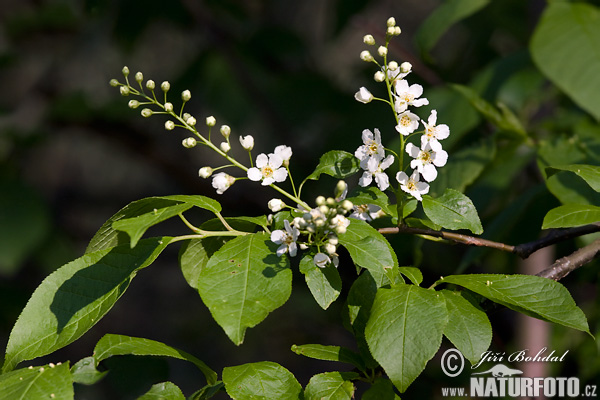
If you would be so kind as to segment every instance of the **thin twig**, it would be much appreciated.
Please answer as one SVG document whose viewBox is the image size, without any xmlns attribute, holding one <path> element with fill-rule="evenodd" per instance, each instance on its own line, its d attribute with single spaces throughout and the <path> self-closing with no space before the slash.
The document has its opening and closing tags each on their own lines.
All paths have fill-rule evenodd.
<svg viewBox="0 0 600 400">
<path fill-rule="evenodd" d="M 574 270 L 590 262 L 596 258 L 600 257 L 600 239 L 598 239 L 586 246 L 581 248 L 569 255 L 558 260 L 548 268 L 535 275 L 557 281 L 566 276 Z"/>
<path fill-rule="evenodd" d="M 583 226 L 559 230 L 552 230 L 544 237 L 538 240 L 522 244 L 515 246 L 513 252 L 522 258 L 526 258 L 536 251 L 540 249 L 562 241 L 600 231 L 600 222 L 595 223 Z"/>
</svg>

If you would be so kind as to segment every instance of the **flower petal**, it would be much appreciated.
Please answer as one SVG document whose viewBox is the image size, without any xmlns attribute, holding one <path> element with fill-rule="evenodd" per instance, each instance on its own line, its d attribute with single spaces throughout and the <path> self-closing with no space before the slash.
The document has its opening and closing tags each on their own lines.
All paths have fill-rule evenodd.
<svg viewBox="0 0 600 400">
<path fill-rule="evenodd" d="M 286 179 L 288 175 L 288 173 L 286 169 L 282 167 L 273 172 L 273 179 L 277 182 L 284 182 Z"/>
<path fill-rule="evenodd" d="M 268 161 L 268 156 L 263 153 L 262 153 L 258 155 L 256 159 L 256 167 L 258 168 L 262 168 L 267 165 Z"/>
<path fill-rule="evenodd" d="M 448 157 L 448 153 L 445 150 L 435 151 L 435 157 L 433 160 L 433 164 L 436 166 L 440 167 L 444 166 L 447 162 Z"/>
<path fill-rule="evenodd" d="M 396 174 L 396 179 L 400 184 L 405 185 L 408 181 L 408 175 L 403 171 L 401 171 Z"/>
<path fill-rule="evenodd" d="M 429 164 L 422 166 L 421 174 L 426 181 L 430 182 L 436 179 L 437 175 L 437 171 L 434 165 L 430 164 Z"/>
<path fill-rule="evenodd" d="M 253 181 L 260 181 L 262 178 L 262 174 L 260 170 L 257 168 L 255 167 L 248 169 L 247 174 L 248 178 Z"/>
</svg>

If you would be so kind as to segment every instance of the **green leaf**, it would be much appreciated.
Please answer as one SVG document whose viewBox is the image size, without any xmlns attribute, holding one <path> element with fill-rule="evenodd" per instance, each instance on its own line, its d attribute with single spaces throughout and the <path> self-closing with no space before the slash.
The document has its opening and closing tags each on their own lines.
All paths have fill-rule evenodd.
<svg viewBox="0 0 600 400">
<path fill-rule="evenodd" d="M 153 385 L 150 390 L 141 396 L 136 399 L 138 400 L 185 400 L 185 397 L 179 387 L 171 382 L 166 382 L 157 383 Z"/>
<path fill-rule="evenodd" d="M 389 379 L 383 378 L 378 378 L 375 382 L 362 396 L 361 400 L 400 400 L 400 397 L 395 393 L 393 384 Z"/>
<path fill-rule="evenodd" d="M 188 209 L 194 206 L 206 209 L 212 212 L 220 212 L 221 208 L 220 204 L 214 200 L 207 197 L 200 196 L 173 195 L 175 196 L 151 197 L 135 201 L 129 204 L 119 211 L 106 221 L 96 233 L 88 245 L 86 253 L 113 247 L 130 242 L 128 235 L 113 228 L 113 223 L 120 221 L 118 224 L 124 223 L 126 228 L 129 225 L 123 221 L 146 215 L 145 218 L 152 219 L 155 208 L 157 215 L 162 208 L 166 211 L 175 206 Z"/>
<path fill-rule="evenodd" d="M 573 172 L 586 181 L 586 182 L 591 188 L 597 192 L 600 192 L 600 166 L 585 165 L 581 164 L 572 165 L 552 166 L 546 168 L 546 173 L 548 177 L 549 177 L 560 171 L 568 171 Z"/>
<path fill-rule="evenodd" d="M 103 371 L 101 372 L 96 369 L 96 362 L 93 356 L 80 359 L 71 369 L 72 378 L 75 383 L 90 385 L 94 384 L 101 380 L 109 371 Z"/>
<path fill-rule="evenodd" d="M 443 290 L 439 292 L 444 296 L 449 317 L 449 321 L 444 330 L 444 334 L 467 359 L 473 364 L 479 361 L 482 355 L 489 347 L 492 337 L 492 328 L 489 320 L 486 314 L 480 308 L 475 306 L 459 292 L 447 290 Z"/>
<path fill-rule="evenodd" d="M 476 234 L 481 234 L 483 230 L 478 214 L 471 200 L 463 194 L 453 189 L 446 189 L 442 197 L 436 198 L 427 195 L 423 196 L 422 204 L 426 215 L 433 222 L 445 228 L 453 230 L 463 229 L 467 229 Z"/>
<path fill-rule="evenodd" d="M 466 86 L 457 84 L 451 84 L 450 86 L 465 97 L 477 111 L 478 111 L 490 122 L 501 130 L 510 133 L 514 133 L 518 137 L 524 138 L 526 136 L 526 132 L 521 123 L 508 108 L 503 105 L 499 105 L 500 110 L 495 107 L 485 100 L 474 90 Z"/>
<path fill-rule="evenodd" d="M 448 316 L 443 296 L 433 290 L 420 288 L 414 285 L 399 284 L 389 289 L 383 288 L 378 289 L 377 294 L 373 303 L 370 317 L 365 330 L 365 336 L 373 357 L 378 361 L 397 388 L 403 393 L 424 369 L 427 363 L 435 354 L 440 347 L 444 328 L 447 322 Z"/>
<path fill-rule="evenodd" d="M 347 249 L 355 264 L 361 267 L 368 269 L 379 284 L 384 284 L 385 278 L 384 269 L 399 266 L 396 255 L 388 241 L 374 228 L 364 221 L 354 219 L 350 219 L 350 224 L 344 234 L 339 235 L 339 243 Z"/>
<path fill-rule="evenodd" d="M 435 9 L 421 25 L 418 30 L 415 37 L 416 42 L 422 53 L 428 53 L 434 46 L 442 36 L 452 25 L 486 7 L 490 2 L 490 0 L 448 0 L 438 5 Z"/>
<path fill-rule="evenodd" d="M 217 374 L 203 362 L 194 356 L 160 342 L 148 339 L 119 335 L 107 334 L 99 340 L 94 349 L 94 357 L 97 363 L 113 356 L 124 355 L 151 356 L 164 356 L 189 361 L 198 367 L 204 375 L 208 384 L 212 385 L 216 383 L 217 379 Z"/>
<path fill-rule="evenodd" d="M 278 364 L 273 362 L 258 362 L 223 368 L 223 380 L 227 393 L 234 399 L 238 399 L 242 400 L 247 399 L 262 399 L 266 400 L 277 399 L 301 399 L 302 392 L 302 388 L 292 373 Z"/>
<path fill-rule="evenodd" d="M 600 121 L 600 93 L 598 89 L 600 85 L 600 76 L 596 73 L 600 68 L 600 13 L 600 9 L 590 4 L 556 1 L 550 3 L 541 18 L 531 39 L 530 48 L 533 60 L 539 69 L 577 104 Z M 568 68 L 564 67 L 568 59 Z"/>
<path fill-rule="evenodd" d="M 473 275 L 453 275 L 442 278 L 436 283 L 452 283 L 457 284 L 511 309 L 532 317 L 566 326 L 589 333 L 588 323 L 583 312 L 575 303 L 567 289 L 561 284 L 550 279 L 527 275 L 471 274 Z"/>
<path fill-rule="evenodd" d="M 304 396 L 304 400 L 320 400 L 324 399 L 347 400 L 353 400 L 355 388 L 352 380 L 359 378 L 359 375 L 353 372 L 336 372 L 328 372 L 315 375 L 311 378 L 305 389 Z"/>
<path fill-rule="evenodd" d="M 590 205 L 568 204 L 551 209 L 544 218 L 543 222 L 542 229 L 561 228 L 565 228 L 579 226 L 594 223 L 600 221 L 600 207 Z"/>
<path fill-rule="evenodd" d="M 36 400 L 46 400 L 50 399 L 59 400 L 74 400 L 74 391 L 68 362 L 59 365 L 49 364 L 42 366 L 24 368 L 0 375 L 0 400 L 13 400 L 17 399 Z"/>
<path fill-rule="evenodd" d="M 331 303 L 337 299 L 341 291 L 342 283 L 341 278 L 337 269 L 332 263 L 324 268 L 317 267 L 313 261 L 313 255 L 307 255 L 300 261 L 300 272 L 305 275 L 305 280 L 311 293 L 321 308 L 327 309 Z"/>
<path fill-rule="evenodd" d="M 18 319 L 12 330 L 7 347 L 3 371 L 12 370 L 19 362 L 48 354 L 69 344 L 76 340 L 98 322 L 112 307 L 125 291 L 137 271 L 150 265 L 171 241 L 170 237 L 142 239 L 133 250 L 128 244 L 87 254 L 61 267 L 46 278 L 34 292 Z"/>
<path fill-rule="evenodd" d="M 208 385 L 202 388 L 195 392 L 190 396 L 189 395 L 188 400 L 205 400 L 211 398 L 221 391 L 224 391 L 224 386 L 223 382 L 219 381 L 213 385 Z"/>
<path fill-rule="evenodd" d="M 312 180 L 318 180 L 321 174 L 325 174 L 339 179 L 343 179 L 354 174 L 359 171 L 359 160 L 354 155 L 344 151 L 333 150 L 326 153 L 322 156 L 314 172 L 309 175 L 305 180 L 311 179 Z"/>
<path fill-rule="evenodd" d="M 258 233 L 238 237 L 228 242 L 211 257 L 207 265 L 201 269 L 198 284 L 199 294 L 215 320 L 224 330 L 230 339 L 237 345 L 242 343 L 246 329 L 254 326 L 264 320 L 269 313 L 284 304 L 291 294 L 292 273 L 287 256 L 277 257 L 276 252 L 277 247 L 265 233 Z"/>
<path fill-rule="evenodd" d="M 399 267 L 399 271 L 410 280 L 413 284 L 417 286 L 421 284 L 423 280 L 423 276 L 421 271 L 417 268 L 413 267 Z"/>
<path fill-rule="evenodd" d="M 351 197 L 346 198 L 350 201 L 356 206 L 372 204 L 377 206 L 381 208 L 386 214 L 391 215 L 397 214 L 390 206 L 390 201 L 386 194 L 377 188 L 373 187 L 361 187 L 352 193 Z"/>
<path fill-rule="evenodd" d="M 335 361 L 349 363 L 353 365 L 362 371 L 366 369 L 363 361 L 359 355 L 352 351 L 344 347 L 336 346 L 329 346 L 317 344 L 307 344 L 305 345 L 293 345 L 291 350 L 297 354 L 305 356 L 310 358 L 329 361 Z"/>
</svg>

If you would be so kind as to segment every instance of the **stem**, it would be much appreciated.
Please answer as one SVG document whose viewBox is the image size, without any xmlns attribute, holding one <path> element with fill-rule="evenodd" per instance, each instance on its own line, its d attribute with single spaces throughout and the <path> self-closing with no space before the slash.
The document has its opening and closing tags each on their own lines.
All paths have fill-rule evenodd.
<svg viewBox="0 0 600 400">
<path fill-rule="evenodd" d="M 573 253 L 556 261 L 556 262 L 546 269 L 535 275 L 538 276 L 550 279 L 557 281 L 568 275 L 572 271 L 590 262 L 596 258 L 600 257 L 600 238 L 588 245 L 579 249 Z"/>
</svg>

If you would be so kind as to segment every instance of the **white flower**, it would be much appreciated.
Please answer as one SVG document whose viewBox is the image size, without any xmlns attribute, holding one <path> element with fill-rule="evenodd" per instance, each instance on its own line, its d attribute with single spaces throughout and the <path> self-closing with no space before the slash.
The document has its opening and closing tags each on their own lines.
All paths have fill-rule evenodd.
<svg viewBox="0 0 600 400">
<path fill-rule="evenodd" d="M 253 149 L 254 145 L 254 138 L 250 135 L 248 135 L 243 137 L 241 136 L 239 137 L 240 143 L 243 148 L 248 151 L 250 151 Z"/>
<path fill-rule="evenodd" d="M 382 191 L 386 190 L 389 186 L 389 179 L 387 175 L 382 171 L 389 167 L 393 163 L 394 159 L 394 155 L 388 155 L 385 159 L 381 161 L 376 158 L 372 158 L 368 161 L 366 170 L 363 174 L 359 181 L 359 185 L 363 187 L 370 185 L 374 176 L 378 187 Z"/>
<path fill-rule="evenodd" d="M 365 104 L 370 102 L 373 100 L 373 96 L 369 90 L 364 87 L 361 87 L 358 92 L 355 93 L 355 99 L 360 102 Z"/>
<path fill-rule="evenodd" d="M 276 198 L 272 198 L 268 203 L 268 207 L 271 211 L 276 212 L 280 211 L 285 205 L 285 203 L 281 200 Z"/>
<path fill-rule="evenodd" d="M 366 165 L 368 161 L 372 158 L 380 159 L 384 158 L 385 154 L 384 148 L 381 143 L 381 135 L 379 129 L 374 129 L 374 135 L 370 130 L 366 129 L 362 133 L 362 138 L 364 145 L 360 146 L 355 152 L 354 155 L 360 160 L 360 164 L 363 169 L 367 169 Z"/>
<path fill-rule="evenodd" d="M 420 201 L 422 201 L 421 195 L 427 194 L 429 190 L 429 186 L 427 183 L 419 181 L 419 172 L 415 170 L 409 179 L 408 175 L 405 172 L 401 171 L 397 173 L 396 177 L 397 181 L 401 184 L 401 189 L 407 193 L 411 194 L 415 198 Z"/>
<path fill-rule="evenodd" d="M 445 124 L 436 125 L 437 117 L 437 110 L 432 110 L 427 123 L 423 122 L 424 127 L 425 125 L 425 133 L 421 137 L 421 142 L 422 146 L 428 142 L 437 142 L 444 139 L 448 137 L 450 133 L 449 127 Z"/>
<path fill-rule="evenodd" d="M 287 171 L 283 166 L 282 168 L 283 160 L 278 155 L 272 154 L 267 155 L 263 154 L 259 154 L 256 160 L 256 167 L 250 168 L 247 172 L 248 178 L 253 181 L 262 181 L 262 185 L 267 186 L 275 182 L 282 182 L 286 180 L 287 176 Z"/>
<path fill-rule="evenodd" d="M 369 222 L 381 216 L 381 208 L 373 204 L 363 204 L 361 205 L 354 206 L 354 211 L 348 217 L 361 220 Z"/>
<path fill-rule="evenodd" d="M 225 153 L 229 152 L 231 148 L 230 144 L 227 142 L 224 142 L 220 143 L 220 149 Z"/>
<path fill-rule="evenodd" d="M 405 77 L 411 72 L 410 70 L 406 71 L 402 69 L 402 68 L 398 66 L 397 62 L 393 61 L 391 61 L 388 65 L 387 69 L 386 70 L 388 78 L 390 82 L 402 80 Z"/>
<path fill-rule="evenodd" d="M 398 113 L 402 113 L 407 109 L 409 105 L 413 106 L 418 107 L 429 104 L 429 102 L 426 98 L 418 99 L 423 93 L 423 89 L 421 85 L 417 84 L 409 85 L 406 80 L 396 80 L 394 85 L 396 93 L 395 96 L 396 97 L 395 104 L 395 111 Z"/>
<path fill-rule="evenodd" d="M 212 182 L 212 186 L 216 189 L 218 194 L 222 194 L 235 182 L 235 178 L 223 172 L 214 175 Z"/>
<path fill-rule="evenodd" d="M 220 132 L 222 136 L 226 139 L 228 139 L 230 135 L 231 131 L 231 128 L 227 125 L 222 125 L 220 128 Z"/>
<path fill-rule="evenodd" d="M 281 256 L 287 252 L 289 252 L 290 257 L 294 257 L 297 253 L 297 246 L 296 241 L 298 238 L 300 232 L 297 228 L 291 226 L 288 220 L 284 220 L 285 231 L 283 230 L 276 230 L 271 233 L 271 241 L 277 244 L 281 245 L 277 250 L 277 255 Z"/>
<path fill-rule="evenodd" d="M 290 159 L 293 153 L 291 147 L 284 145 L 278 145 L 274 150 L 274 154 L 280 157 L 284 163 L 289 162 Z"/>
<path fill-rule="evenodd" d="M 411 143 L 406 144 L 406 152 L 415 159 L 410 162 L 411 168 L 416 169 L 428 183 L 436 179 L 437 175 L 437 171 L 435 167 L 441 167 L 445 165 L 447 161 L 448 155 L 441 147 L 438 141 L 434 142 L 428 142 L 419 149 L 419 148 Z"/>
<path fill-rule="evenodd" d="M 206 118 L 206 125 L 210 127 L 215 126 L 216 122 L 216 120 L 214 116 L 210 116 Z"/>
<path fill-rule="evenodd" d="M 325 268 L 331 261 L 330 257 L 327 254 L 318 252 L 314 257 L 313 260 L 316 266 L 320 268 Z"/>
<path fill-rule="evenodd" d="M 212 167 L 206 166 L 199 169 L 199 175 L 201 178 L 205 178 L 205 179 L 211 176 L 213 171 Z"/>
<path fill-rule="evenodd" d="M 398 121 L 399 119 L 398 125 L 394 128 L 402 135 L 406 136 L 414 132 L 418 128 L 419 122 L 419 117 L 415 114 L 408 111 L 405 111 L 398 115 Z"/>
<path fill-rule="evenodd" d="M 346 231 L 351 221 L 347 218 L 341 215 L 337 215 L 331 219 L 331 225 L 337 234 L 344 234 Z"/>
</svg>

